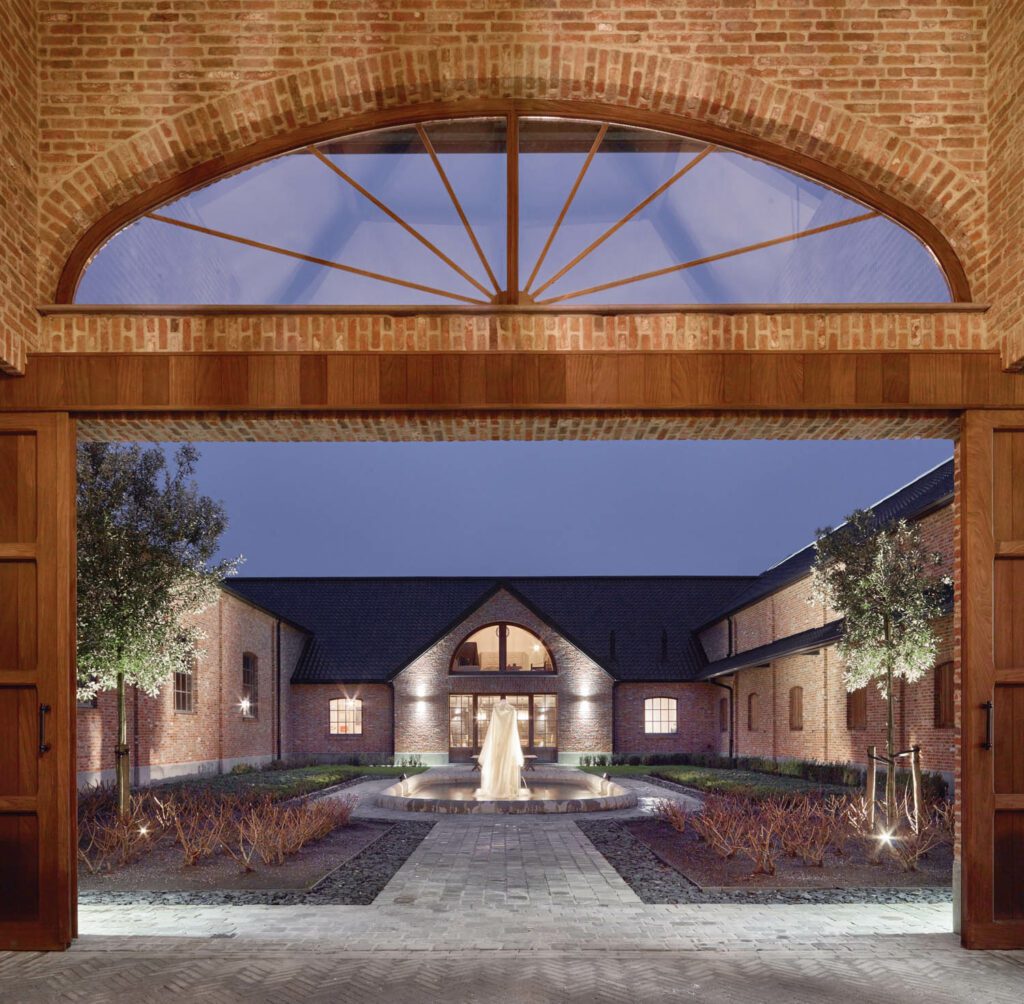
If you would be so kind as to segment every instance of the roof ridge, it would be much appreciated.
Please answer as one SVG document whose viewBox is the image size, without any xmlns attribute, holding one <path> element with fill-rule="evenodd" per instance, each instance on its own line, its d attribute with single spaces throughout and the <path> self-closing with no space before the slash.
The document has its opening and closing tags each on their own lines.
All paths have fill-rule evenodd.
<svg viewBox="0 0 1024 1004">
<path fill-rule="evenodd" d="M 924 481 L 941 468 L 954 463 L 954 457 L 941 462 L 917 477 L 877 500 L 864 508 L 868 511 L 873 511 L 906 490 Z M 768 567 L 761 574 L 766 574 L 778 568 L 791 559 L 802 553 L 811 547 L 815 546 L 815 541 L 811 541 Z M 844 520 L 835 527 L 829 528 L 833 533 L 846 525 L 848 521 Z"/>
</svg>

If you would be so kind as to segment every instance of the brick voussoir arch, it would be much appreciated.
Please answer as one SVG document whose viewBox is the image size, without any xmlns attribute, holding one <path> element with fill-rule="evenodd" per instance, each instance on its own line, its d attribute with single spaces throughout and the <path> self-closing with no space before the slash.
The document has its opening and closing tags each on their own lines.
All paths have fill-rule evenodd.
<svg viewBox="0 0 1024 1004">
<path fill-rule="evenodd" d="M 386 51 L 331 63 L 254 84 L 164 120 L 90 160 L 44 196 L 41 206 L 40 297 L 51 301 L 59 286 L 65 298 L 75 276 L 60 278 L 70 256 L 80 262 L 131 216 L 181 189 L 182 178 L 200 167 L 205 178 L 286 148 L 290 133 L 334 125 L 341 132 L 346 121 L 419 106 L 456 109 L 483 101 L 549 102 L 571 115 L 572 104 L 602 106 L 608 115 L 636 120 L 644 115 L 673 118 L 684 133 L 688 126 L 728 132 L 755 151 L 808 158 L 903 205 L 917 215 L 936 241 L 946 240 L 971 278 L 980 260 L 983 220 L 981 198 L 972 179 L 922 147 L 808 95 L 753 77 L 667 55 L 640 55 L 606 46 L 526 44 L 507 46 L 491 44 Z"/>
</svg>

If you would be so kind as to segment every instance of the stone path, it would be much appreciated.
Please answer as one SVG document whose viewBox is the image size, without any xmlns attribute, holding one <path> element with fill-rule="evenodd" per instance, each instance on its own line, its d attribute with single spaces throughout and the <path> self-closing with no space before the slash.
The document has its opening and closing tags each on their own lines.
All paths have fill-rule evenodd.
<svg viewBox="0 0 1024 1004">
<path fill-rule="evenodd" d="M 571 904 L 604 906 L 640 903 L 637 896 L 570 818 L 470 817 L 442 818 L 376 899 L 376 904 L 425 904 L 456 908 L 479 906 L 504 907 L 510 904 Z"/>
</svg>

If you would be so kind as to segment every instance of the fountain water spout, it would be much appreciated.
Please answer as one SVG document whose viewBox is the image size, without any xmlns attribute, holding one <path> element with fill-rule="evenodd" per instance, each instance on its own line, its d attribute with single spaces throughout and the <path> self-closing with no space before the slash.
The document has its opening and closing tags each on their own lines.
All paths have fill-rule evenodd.
<svg viewBox="0 0 1024 1004">
<path fill-rule="evenodd" d="M 524 759 L 517 723 L 517 711 L 507 700 L 501 699 L 492 710 L 486 737 L 478 759 L 481 771 L 481 784 L 476 793 L 477 799 L 486 800 L 518 799 L 528 795 L 528 790 L 523 783 L 522 770 Z"/>
</svg>

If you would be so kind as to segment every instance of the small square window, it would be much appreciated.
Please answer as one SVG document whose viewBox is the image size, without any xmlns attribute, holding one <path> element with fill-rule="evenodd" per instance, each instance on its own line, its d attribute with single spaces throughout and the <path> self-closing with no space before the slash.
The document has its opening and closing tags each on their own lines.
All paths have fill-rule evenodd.
<svg viewBox="0 0 1024 1004">
<path fill-rule="evenodd" d="M 645 734 L 671 734 L 677 732 L 677 700 L 672 698 L 649 698 L 645 700 L 644 710 Z"/>
<path fill-rule="evenodd" d="M 337 699 L 329 701 L 329 730 L 331 735 L 362 735 L 362 699 Z"/>
</svg>

